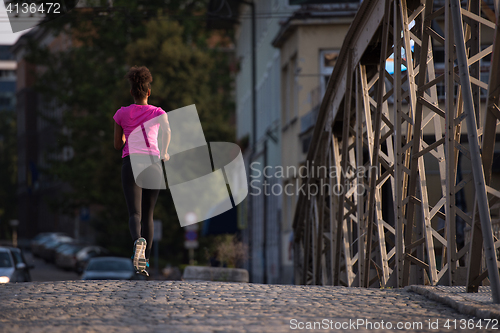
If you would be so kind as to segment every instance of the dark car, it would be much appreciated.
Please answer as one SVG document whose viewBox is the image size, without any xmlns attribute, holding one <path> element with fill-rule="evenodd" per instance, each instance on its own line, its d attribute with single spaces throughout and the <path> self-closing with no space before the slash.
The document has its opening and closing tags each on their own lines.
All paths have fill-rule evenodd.
<svg viewBox="0 0 500 333">
<path fill-rule="evenodd" d="M 100 257 L 96 258 L 92 258 L 89 262 L 82 276 L 82 280 L 135 280 L 137 279 L 144 280 L 145 276 L 136 273 L 132 263 L 132 260 L 128 258 L 116 257 Z"/>
<path fill-rule="evenodd" d="M 30 282 L 31 280 L 29 269 L 34 267 L 29 265 L 28 265 L 20 249 L 16 248 L 6 247 L 0 247 L 0 283 L 17 282 Z"/>
<path fill-rule="evenodd" d="M 76 262 L 75 269 L 77 273 L 81 274 L 85 269 L 90 259 L 95 257 L 99 257 L 106 256 L 110 255 L 109 251 L 104 248 L 97 246 L 86 246 L 76 253 L 75 258 L 76 256 Z"/>
</svg>

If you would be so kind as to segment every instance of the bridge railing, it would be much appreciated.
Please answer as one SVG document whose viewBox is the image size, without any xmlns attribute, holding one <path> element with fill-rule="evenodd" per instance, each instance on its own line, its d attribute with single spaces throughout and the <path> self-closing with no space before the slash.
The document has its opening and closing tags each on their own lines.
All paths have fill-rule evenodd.
<svg viewBox="0 0 500 333">
<path fill-rule="evenodd" d="M 495 140 L 500 117 L 500 41 L 498 0 L 493 7 L 481 0 L 459 1 L 368 0 L 363 2 L 347 34 L 321 104 L 307 158 L 309 176 L 302 179 L 306 193 L 300 193 L 294 219 L 296 283 L 305 284 L 336 285 L 375 287 L 401 287 L 411 284 L 467 285 L 469 291 L 477 291 L 479 285 L 490 282 L 495 302 L 500 302 L 496 248 L 500 246 L 492 232 L 490 206 L 500 203 L 500 191 L 491 185 Z M 481 81 L 481 65 L 489 63 L 489 82 Z M 469 231 L 466 243 L 462 240 L 463 222 Z M 472 172 L 462 174 L 460 165 L 466 165 Z M 465 209 L 465 197 L 475 204 Z"/>
</svg>

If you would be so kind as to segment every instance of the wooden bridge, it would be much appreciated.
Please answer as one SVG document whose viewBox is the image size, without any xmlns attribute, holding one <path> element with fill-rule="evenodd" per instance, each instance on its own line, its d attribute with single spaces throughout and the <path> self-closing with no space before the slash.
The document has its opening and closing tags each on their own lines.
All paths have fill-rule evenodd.
<svg viewBox="0 0 500 333">
<path fill-rule="evenodd" d="M 401 287 L 411 284 L 466 285 L 470 292 L 477 291 L 479 285 L 490 283 L 494 302 L 500 302 L 500 281 L 498 271 L 497 249 L 500 244 L 492 229 L 492 210 L 500 201 L 500 190 L 490 187 L 497 126 L 500 122 L 500 58 L 499 1 L 461 0 L 364 0 L 347 34 L 322 102 L 306 164 L 315 168 L 302 180 L 307 190 L 313 187 L 321 191 L 304 191 L 299 197 L 294 219 L 294 261 L 297 283 L 306 284 L 375 287 Z M 474 203 L 467 213 L 457 203 L 458 193 L 466 188 Z M 465 244 L 457 245 L 457 219 L 465 221 L 468 231 Z M 459 157 L 467 162 L 472 172 L 459 176 Z M 489 60 L 489 79 L 482 81 L 480 63 Z M 430 167 L 438 176 L 439 184 L 429 184 L 428 177 Z"/>
</svg>

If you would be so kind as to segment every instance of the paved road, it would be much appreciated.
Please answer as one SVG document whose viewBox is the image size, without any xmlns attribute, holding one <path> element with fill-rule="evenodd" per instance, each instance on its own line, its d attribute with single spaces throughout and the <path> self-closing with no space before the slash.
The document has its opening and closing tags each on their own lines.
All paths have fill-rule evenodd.
<svg viewBox="0 0 500 333">
<path fill-rule="evenodd" d="M 53 264 L 47 263 L 42 259 L 34 257 L 31 252 L 24 253 L 27 263 L 34 265 L 34 268 L 30 270 L 30 274 L 33 281 L 57 281 L 78 280 L 80 277 L 80 275 L 73 271 L 68 271 L 61 269 L 57 267 Z"/>
<path fill-rule="evenodd" d="M 395 329 L 399 322 L 410 327 L 417 324 L 410 332 L 451 332 L 456 330 L 444 328 L 447 320 L 455 320 L 458 328 L 461 320 L 471 319 L 476 325 L 480 319 L 465 316 L 444 305 L 431 301 L 420 295 L 404 290 L 386 290 L 338 287 L 248 284 L 240 283 L 164 281 L 64 281 L 66 282 L 8 284 L 0 287 L 0 332 L 216 332 L 283 332 L 296 331 L 310 323 L 319 322 L 335 331 L 355 332 L 359 331 L 386 332 L 389 324 Z M 438 323 L 438 329 L 429 329 L 429 322 Z M 364 319 L 364 325 L 355 326 L 351 323 L 360 323 Z"/>
</svg>

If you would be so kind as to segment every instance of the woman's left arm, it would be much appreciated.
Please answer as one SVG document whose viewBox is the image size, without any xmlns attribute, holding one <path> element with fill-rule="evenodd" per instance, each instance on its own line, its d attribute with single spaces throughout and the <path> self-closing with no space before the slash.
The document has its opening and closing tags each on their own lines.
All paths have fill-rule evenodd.
<svg viewBox="0 0 500 333">
<path fill-rule="evenodd" d="M 123 128 L 115 122 L 114 127 L 114 148 L 117 150 L 121 150 L 126 141 L 125 136 L 123 132 Z"/>
</svg>

